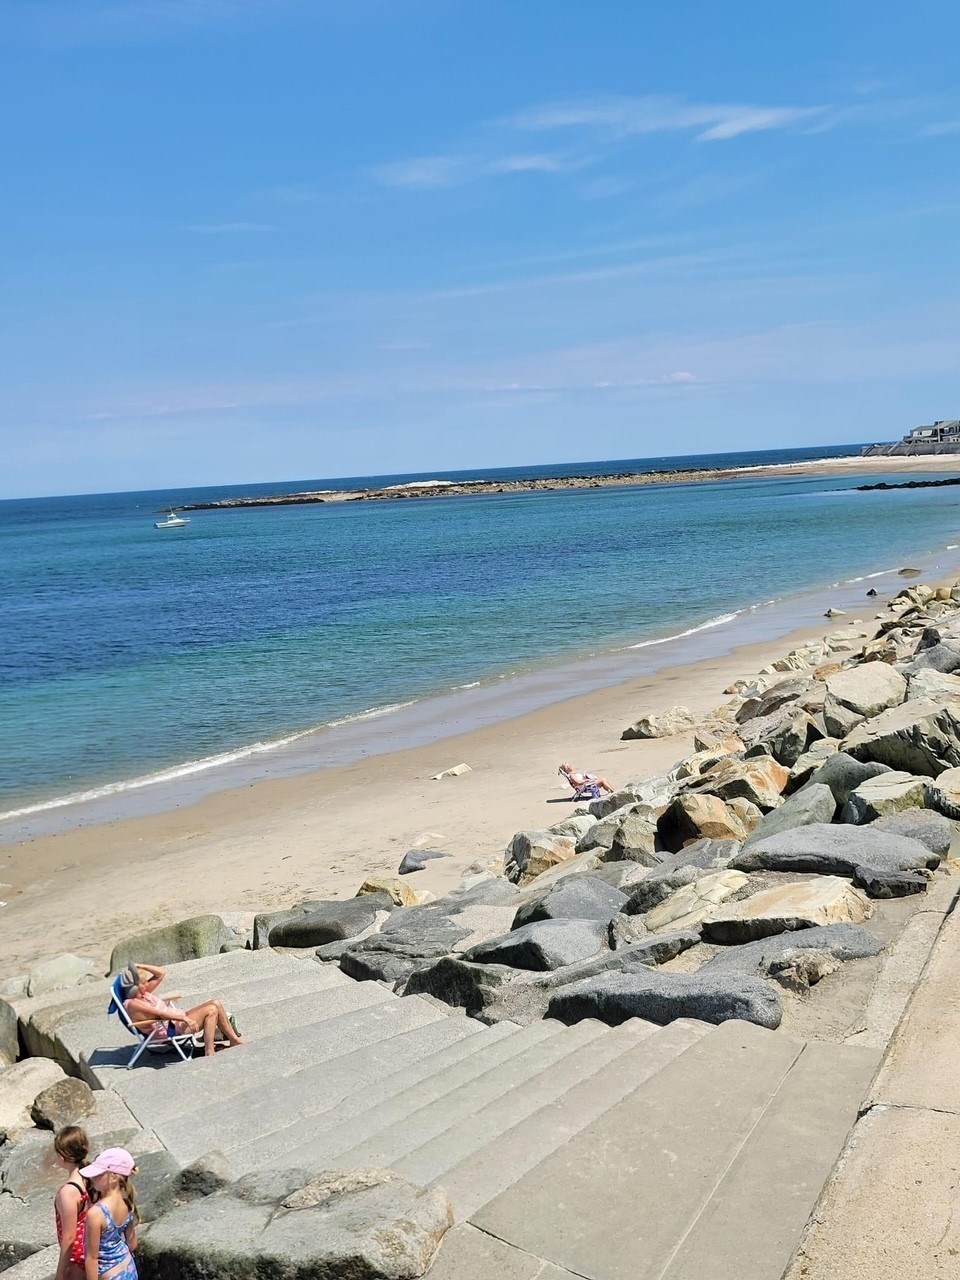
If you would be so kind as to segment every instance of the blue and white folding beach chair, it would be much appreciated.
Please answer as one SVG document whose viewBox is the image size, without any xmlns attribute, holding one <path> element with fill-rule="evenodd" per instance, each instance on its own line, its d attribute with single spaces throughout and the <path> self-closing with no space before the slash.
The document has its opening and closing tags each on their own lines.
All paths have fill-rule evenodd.
<svg viewBox="0 0 960 1280">
<path fill-rule="evenodd" d="M 108 1013 L 115 1013 L 122 1024 L 139 1042 L 126 1065 L 127 1069 L 132 1068 L 144 1051 L 148 1050 L 153 1053 L 167 1052 L 172 1048 L 184 1061 L 191 1057 L 195 1046 L 192 1033 L 170 1035 L 168 1026 L 166 1035 L 162 1035 L 162 1023 L 152 1020 L 142 1023 L 132 1021 L 124 1005 L 121 978 L 119 974 L 112 983 Z M 149 1032 L 143 1031 L 144 1026 L 152 1028 Z"/>
</svg>

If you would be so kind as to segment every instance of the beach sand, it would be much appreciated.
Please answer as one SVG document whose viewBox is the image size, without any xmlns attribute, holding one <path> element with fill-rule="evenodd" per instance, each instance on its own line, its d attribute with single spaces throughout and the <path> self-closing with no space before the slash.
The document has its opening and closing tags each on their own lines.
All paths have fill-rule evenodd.
<svg viewBox="0 0 960 1280">
<path fill-rule="evenodd" d="M 745 645 L 721 657 L 666 669 L 423 747 L 375 756 L 353 764 L 300 776 L 267 780 L 219 793 L 173 811 L 77 829 L 0 848 L 0 877 L 5 900 L 0 978 L 23 972 L 39 958 L 67 950 L 107 963 L 113 943 L 132 932 L 199 913 L 267 910 L 315 897 L 352 897 L 368 873 L 395 873 L 403 854 L 419 841 L 452 853 L 409 878 L 414 887 L 442 894 L 455 887 L 469 863 L 501 853 L 516 829 L 547 827 L 572 811 L 570 788 L 556 775 L 561 760 L 608 777 L 614 785 L 664 772 L 693 749 L 690 735 L 647 741 L 620 742 L 621 729 L 640 716 L 680 704 L 702 717 L 726 700 L 722 691 L 735 679 L 751 675 L 793 647 L 849 623 L 845 617 L 762 644 Z M 430 776 L 463 760 L 472 772 L 438 782 Z"/>
<path fill-rule="evenodd" d="M 113 944 L 130 933 L 203 912 L 251 912 L 292 905 L 307 898 L 351 897 L 368 873 L 394 873 L 405 851 L 420 843 L 452 853 L 411 877 L 412 885 L 441 895 L 457 885 L 466 866 L 501 853 L 516 829 L 546 827 L 572 811 L 569 789 L 556 774 L 561 759 L 620 783 L 661 773 L 693 749 L 690 736 L 639 742 L 620 742 L 621 729 L 640 716 L 681 703 L 702 717 L 726 700 L 722 691 L 736 678 L 750 676 L 792 648 L 853 621 L 843 617 L 684 666 L 678 664 L 427 745 L 368 757 L 354 763 L 221 791 L 163 813 L 128 818 L 34 838 L 0 848 L 1 978 L 24 972 L 40 958 L 71 950 L 106 965 Z M 960 456 L 898 459 L 844 459 L 796 465 L 799 473 L 960 471 Z M 430 776 L 463 760 L 472 772 L 436 783 Z M 874 612 L 864 600 L 864 627 Z"/>
</svg>

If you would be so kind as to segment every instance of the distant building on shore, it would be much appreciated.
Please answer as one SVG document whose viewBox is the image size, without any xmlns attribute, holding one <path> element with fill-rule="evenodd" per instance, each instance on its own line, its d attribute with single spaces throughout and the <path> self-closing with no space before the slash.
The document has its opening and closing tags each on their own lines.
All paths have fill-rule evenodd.
<svg viewBox="0 0 960 1280">
<path fill-rule="evenodd" d="M 933 424 L 921 426 L 913 429 L 898 442 L 874 444 L 863 449 L 862 456 L 901 456 L 960 453 L 960 419 L 953 420 L 937 420 Z"/>
</svg>

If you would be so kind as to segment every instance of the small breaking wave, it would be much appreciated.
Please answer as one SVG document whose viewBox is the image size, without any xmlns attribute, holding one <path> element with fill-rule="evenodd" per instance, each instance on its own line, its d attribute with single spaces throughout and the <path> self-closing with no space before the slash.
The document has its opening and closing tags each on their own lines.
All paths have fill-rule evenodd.
<svg viewBox="0 0 960 1280">
<path fill-rule="evenodd" d="M 369 708 L 359 712 L 313 726 L 273 740 L 259 741 L 244 747 L 203 757 L 161 770 L 71 793 L 0 813 L 0 823 L 23 818 L 74 805 L 84 804 L 161 784 L 174 782 L 221 767 L 229 766 L 243 760 L 280 750 L 323 730 L 381 717 L 416 704 L 417 698 L 408 701 Z"/>
</svg>

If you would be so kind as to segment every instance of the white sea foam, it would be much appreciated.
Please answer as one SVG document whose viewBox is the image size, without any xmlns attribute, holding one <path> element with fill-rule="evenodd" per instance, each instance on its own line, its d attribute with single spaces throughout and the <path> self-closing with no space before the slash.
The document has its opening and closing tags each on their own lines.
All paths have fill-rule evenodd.
<svg viewBox="0 0 960 1280">
<path fill-rule="evenodd" d="M 733 621 L 747 610 L 742 610 L 726 614 L 716 616 L 699 625 L 680 632 L 657 638 L 636 643 L 627 647 L 633 650 L 659 645 L 690 636 L 698 633 Z"/>
<path fill-rule="evenodd" d="M 0 813 L 0 823 L 70 806 L 103 799 L 160 784 L 179 781 L 194 775 L 287 747 L 322 730 L 381 717 L 413 705 L 417 699 L 375 707 L 299 731 L 277 739 L 256 742 L 245 747 L 204 757 L 148 774 L 57 797 L 31 805 Z"/>
</svg>

